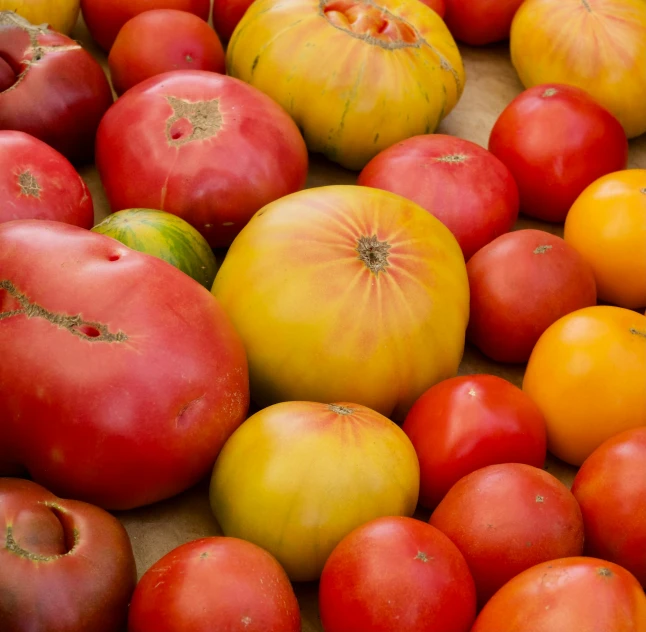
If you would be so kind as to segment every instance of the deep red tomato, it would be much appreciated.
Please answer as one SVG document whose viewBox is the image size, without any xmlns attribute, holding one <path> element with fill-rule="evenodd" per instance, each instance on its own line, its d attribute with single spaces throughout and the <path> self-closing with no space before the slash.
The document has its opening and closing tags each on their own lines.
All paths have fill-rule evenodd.
<svg viewBox="0 0 646 632">
<path fill-rule="evenodd" d="M 219 36 L 225 41 L 229 40 L 239 22 L 248 8 L 252 4 L 253 0 L 213 0 L 212 17 L 214 27 Z"/>
<path fill-rule="evenodd" d="M 143 575 L 134 593 L 130 607 L 128 632 L 300 632 L 301 628 L 299 605 L 286 574 L 274 557 L 254 544 L 236 538 L 210 537 L 190 542 L 175 549 L 163 557 Z"/>
<path fill-rule="evenodd" d="M 395 145 L 382 152 L 370 161 L 359 175 L 357 184 L 387 190 L 409 198 L 427 210 L 449 228 L 459 242 L 466 261 L 478 250 L 498 236 L 511 230 L 517 218 L 519 204 L 518 189 L 509 169 L 488 151 L 473 143 L 459 138 L 438 134 L 413 137 Z"/>
<path fill-rule="evenodd" d="M 471 295 L 470 319 L 467 331 L 468 340 L 475 344 L 484 354 L 499 362 L 521 363 L 527 361 L 536 343 L 544 331 L 560 318 L 576 310 L 595 305 L 597 299 L 595 278 L 591 267 L 578 253 L 561 238 L 541 230 L 520 230 L 501 236 L 474 255 L 467 265 Z"/>
<path fill-rule="evenodd" d="M 578 471 L 571 491 L 579 503 L 582 511 L 585 529 L 585 551 L 588 555 L 612 561 L 632 572 L 646 589 L 646 428 L 642 427 L 624 432 L 606 441 L 589 456 Z"/>
<path fill-rule="evenodd" d="M 217 35 L 204 20 L 188 12 L 168 9 L 145 11 L 129 20 L 121 29 L 110 51 L 108 62 L 115 91 L 120 94 L 137 84 L 153 76 L 172 70 L 203 70 L 221 73 L 225 73 L 225 57 L 223 48 Z"/>
<path fill-rule="evenodd" d="M 374 520 L 353 531 L 340 542 L 329 557 L 321 577 L 319 592 L 319 606 L 324 632 L 467 632 L 475 619 L 476 597 L 474 583 L 464 558 L 452 542 L 438 530 L 420 521 L 411 518 L 387 517 Z"/>
<path fill-rule="evenodd" d="M 602 176 L 626 168 L 628 154 L 628 144 L 624 130 L 616 118 L 592 99 L 584 90 L 571 86 L 546 84 L 537 86 L 523 92 L 511 102 L 496 121 L 489 138 L 489 150 L 508 166 L 519 187 L 521 212 L 536 218 L 552 222 L 563 222 L 572 204 L 587 186 Z"/>
<path fill-rule="evenodd" d="M 445 22 L 456 39 L 470 45 L 478 46 L 500 41 L 509 37 L 513 17 L 524 0 L 445 0 L 446 6 Z"/>
<path fill-rule="evenodd" d="M 402 427 L 413 443 L 419 459 L 421 472 L 420 503 L 426 507 L 433 508 L 439 503 L 453 485 L 464 476 L 485 466 L 513 462 L 542 467 L 546 456 L 546 432 L 545 421 L 539 409 L 523 391 L 504 379 L 491 375 L 474 375 L 449 379 L 432 387 L 416 401 Z"/>
<path fill-rule="evenodd" d="M 557 479 L 543 470 L 528 465 L 512 463 L 486 467 L 469 474 L 454 485 L 432 514 L 430 524 L 438 528 L 452 540 L 464 555 L 476 583 L 479 605 L 484 605 L 493 594 L 514 576 L 539 563 L 563 557 L 582 555 L 584 531 L 580 508 L 570 491 Z"/>
</svg>

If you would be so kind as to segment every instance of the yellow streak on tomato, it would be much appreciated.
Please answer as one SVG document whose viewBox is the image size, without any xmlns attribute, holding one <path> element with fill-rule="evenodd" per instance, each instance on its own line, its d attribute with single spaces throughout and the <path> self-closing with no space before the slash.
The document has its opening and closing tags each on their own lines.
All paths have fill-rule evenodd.
<svg viewBox="0 0 646 632">
<path fill-rule="evenodd" d="M 80 0 L 0 0 L 0 11 L 14 11 L 35 25 L 48 24 L 53 30 L 68 35 L 76 24 L 80 9 Z"/>
</svg>

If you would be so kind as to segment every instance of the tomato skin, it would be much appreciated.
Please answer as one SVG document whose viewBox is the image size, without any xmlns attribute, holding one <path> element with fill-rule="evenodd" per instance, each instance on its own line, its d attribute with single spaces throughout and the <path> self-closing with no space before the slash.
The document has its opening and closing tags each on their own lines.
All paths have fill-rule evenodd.
<svg viewBox="0 0 646 632">
<path fill-rule="evenodd" d="M 402 517 L 384 517 L 370 522 L 354 530 L 337 545 L 324 567 L 319 588 L 319 607 L 323 629 L 327 632 L 436 632 L 468 632 L 475 618 L 476 599 L 474 583 L 464 558 L 452 542 L 438 530 L 418 520 Z"/>
<path fill-rule="evenodd" d="M 446 0 L 419 0 L 421 1 L 435 11 L 440 17 L 444 18 L 446 11 Z"/>
<path fill-rule="evenodd" d="M 301 632 L 301 622 L 298 602 L 284 570 L 270 554 L 253 544 L 239 539 L 222 537 L 207 537 L 179 546 L 164 556 L 143 575 L 134 593 L 129 613 L 128 632 L 209 632 L 215 630 L 225 632 Z"/>
<path fill-rule="evenodd" d="M 202 70 L 225 74 L 225 57 L 223 48 L 217 35 L 204 20 L 188 12 L 169 9 L 161 9 L 144 12 L 132 18 L 121 29 L 110 51 L 108 61 L 113 85 L 117 94 L 121 94 L 133 86 L 153 76 L 175 70 Z"/>
<path fill-rule="evenodd" d="M 614 562 L 632 573 L 646 589 L 646 487 L 646 426 L 621 433 L 606 441 L 589 456 L 579 470 L 573 482 L 572 491 L 582 510 L 585 529 L 585 554 L 591 556 Z"/>
<path fill-rule="evenodd" d="M 572 557 L 543 563 L 527 570 L 510 581 L 486 604 L 476 620 L 471 632 L 546 632 L 566 631 L 587 632 L 641 632 L 646 629 L 646 596 L 636 580 L 628 571 L 612 563 L 588 557 Z"/>
<path fill-rule="evenodd" d="M 444 17 L 446 23 L 454 37 L 461 42 L 474 46 L 478 46 L 496 42 L 509 38 L 513 17 L 524 0 L 446 0 L 446 13 Z"/>
<path fill-rule="evenodd" d="M 528 568 L 545 561 L 583 554 L 584 529 L 580 508 L 569 490 L 557 479 L 543 470 L 525 464 L 509 463 L 485 467 L 466 476 L 455 484 L 432 514 L 429 522 L 450 538 L 463 554 L 475 580 L 479 606 L 484 605 L 496 591 L 512 578 Z"/>
<path fill-rule="evenodd" d="M 253 1 L 254 0 L 214 0 L 212 10 L 212 19 L 215 30 L 219 36 L 224 41 L 228 41 L 233 33 L 236 27 Z"/>
<path fill-rule="evenodd" d="M 595 279 L 591 268 L 579 253 L 561 238 L 540 230 L 519 230 L 499 237 L 479 251 L 467 264 L 470 287 L 470 318 L 466 337 L 486 355 L 498 362 L 521 363 L 528 360 L 535 345 L 545 330 L 560 318 L 574 311 L 595 305 L 597 301 Z M 527 291 L 531 291 L 531 301 L 526 298 Z"/>
<path fill-rule="evenodd" d="M 646 425 L 646 317 L 630 310 L 607 306 L 596 306 L 574 312 L 556 322 L 542 335 L 532 353 L 524 376 L 523 389 L 539 407 L 545 417 L 547 428 L 548 451 L 568 463 L 578 466 L 607 439 L 626 430 Z"/>
<path fill-rule="evenodd" d="M 520 389 L 503 379 L 492 375 L 475 375 L 453 378 L 439 383 L 424 393 L 412 407 L 403 425 L 403 429 L 411 440 L 419 458 L 421 475 L 420 504 L 433 509 L 459 479 L 476 470 L 490 465 L 512 462 L 542 467 L 546 457 L 546 437 L 545 422 L 539 409 Z"/>
<path fill-rule="evenodd" d="M 440 220 L 455 235 L 467 261 L 481 248 L 498 236 L 511 230 L 518 216 L 518 189 L 509 169 L 488 151 L 470 141 L 437 134 L 417 136 L 406 140 L 383 151 L 370 161 L 358 176 L 357 184 L 391 191 L 414 201 Z"/>
<path fill-rule="evenodd" d="M 628 157 L 628 143 L 621 124 L 612 114 L 599 105 L 584 91 L 576 87 L 554 84 L 546 84 L 533 87 L 517 96 L 505 109 L 494 124 L 489 141 L 489 150 L 509 167 L 519 187 L 521 213 L 549 222 L 563 222 L 571 206 L 582 191 L 599 177 L 626 168 Z"/>
</svg>

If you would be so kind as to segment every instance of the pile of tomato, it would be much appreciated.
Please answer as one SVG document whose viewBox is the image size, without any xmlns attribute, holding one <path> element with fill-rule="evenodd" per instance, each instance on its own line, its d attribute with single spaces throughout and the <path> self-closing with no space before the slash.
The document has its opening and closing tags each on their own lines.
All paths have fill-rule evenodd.
<svg viewBox="0 0 646 632">
<path fill-rule="evenodd" d="M 646 132 L 646 3 L 636 0 L 214 0 L 0 0 L 0 476 L 0 632 L 299 632 L 303 624 L 294 584 L 316 581 L 321 627 L 329 632 L 646 632 L 646 169 L 628 168 L 630 141 Z M 467 75 L 459 46 L 482 46 L 508 40 L 512 62 L 525 89 L 498 115 L 486 147 L 436 131 L 445 116 L 464 116 L 458 105 L 478 69 Z M 200 538 L 170 551 L 138 577 L 133 547 L 119 514 L 174 497 L 209 479 L 209 503 L 222 536 Z M 312 186 L 310 163 L 316 153 L 346 169 L 349 182 Z M 98 225 L 84 173 L 94 162 L 112 214 Z M 107 73 L 92 53 L 70 37 L 81 12 L 95 44 L 107 55 Z M 462 361 L 467 344 L 495 365 L 497 375 L 468 373 Z M 578 469 L 571 486 L 550 473 L 557 459 Z M 502 378 L 522 368 L 522 385 Z"/>
</svg>

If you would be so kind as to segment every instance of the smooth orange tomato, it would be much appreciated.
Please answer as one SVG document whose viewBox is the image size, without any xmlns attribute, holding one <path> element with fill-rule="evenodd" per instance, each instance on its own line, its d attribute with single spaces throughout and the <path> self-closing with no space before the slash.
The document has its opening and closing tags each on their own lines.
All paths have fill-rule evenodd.
<svg viewBox="0 0 646 632">
<path fill-rule="evenodd" d="M 35 25 L 48 24 L 52 30 L 68 35 L 76 24 L 80 9 L 80 0 L 0 0 L 0 11 L 14 11 Z"/>
<path fill-rule="evenodd" d="M 601 178 L 586 188 L 573 205 L 566 219 L 564 234 L 565 241 L 575 248 L 592 267 L 595 276 L 599 300 L 632 309 L 646 307 L 646 169 L 631 169 L 610 174 Z"/>
<path fill-rule="evenodd" d="M 578 466 L 605 440 L 625 430 L 646 425 L 646 317 L 634 311 L 611 306 L 595 306 L 573 312 L 553 324 L 540 338 L 529 359 L 522 388 L 535 401 L 545 417 L 547 426 L 548 450 L 564 461 Z"/>
</svg>

